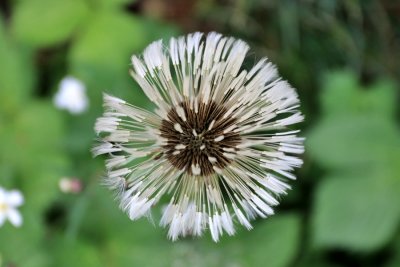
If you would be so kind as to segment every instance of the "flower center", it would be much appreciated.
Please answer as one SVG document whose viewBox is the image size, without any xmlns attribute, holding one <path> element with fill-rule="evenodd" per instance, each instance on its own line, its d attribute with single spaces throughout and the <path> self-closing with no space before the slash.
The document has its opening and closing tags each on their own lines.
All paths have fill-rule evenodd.
<svg viewBox="0 0 400 267">
<path fill-rule="evenodd" d="M 217 170 L 225 168 L 236 156 L 236 147 L 241 141 L 240 135 L 234 131 L 236 119 L 228 116 L 224 117 L 227 111 L 225 107 L 212 102 L 205 104 L 200 101 L 197 105 L 188 101 L 184 101 L 177 107 L 172 108 L 168 114 L 168 120 L 163 120 L 160 128 L 161 136 L 168 141 L 163 147 L 168 160 L 175 167 L 181 170 L 185 170 L 188 174 L 206 176 L 213 174 Z"/>
<path fill-rule="evenodd" d="M 8 209 L 8 205 L 7 205 L 4 203 L 0 203 L 0 212 L 3 212 L 7 210 Z"/>
</svg>

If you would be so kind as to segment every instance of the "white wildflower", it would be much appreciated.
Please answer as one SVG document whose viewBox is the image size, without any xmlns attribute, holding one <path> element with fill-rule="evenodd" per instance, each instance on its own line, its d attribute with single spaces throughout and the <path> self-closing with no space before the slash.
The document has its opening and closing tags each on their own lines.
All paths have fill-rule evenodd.
<svg viewBox="0 0 400 267">
<path fill-rule="evenodd" d="M 278 204 L 278 196 L 287 192 L 290 187 L 286 182 L 296 178 L 291 172 L 303 162 L 297 155 L 303 153 L 303 138 L 297 136 L 298 130 L 287 130 L 288 126 L 301 122 L 304 116 L 298 111 L 299 103 L 298 95 L 290 85 L 279 77 L 275 66 L 265 58 L 248 70 L 243 63 L 249 48 L 245 42 L 213 33 L 206 35 L 195 33 L 177 39 L 172 38 L 167 45 L 157 41 L 149 45 L 141 56 L 132 56 L 133 67 L 131 74 L 147 96 L 157 107 L 154 113 L 131 105 L 124 100 L 108 95 L 104 95 L 105 114 L 96 121 L 95 129 L 101 141 L 93 150 L 94 155 L 108 154 L 106 165 L 108 173 L 106 183 L 120 193 L 121 207 L 133 221 L 149 214 L 151 209 L 165 195 L 169 196 L 170 202 L 163 211 L 160 225 L 168 228 L 168 237 L 175 241 L 179 236 L 200 235 L 209 228 L 213 240 L 217 241 L 224 232 L 232 236 L 235 232 L 235 224 L 239 223 L 248 229 L 252 228 L 250 221 L 258 217 L 264 218 L 274 214 L 273 207 Z"/>
<path fill-rule="evenodd" d="M 60 83 L 59 89 L 54 98 L 54 103 L 57 108 L 67 110 L 73 114 L 79 114 L 84 112 L 88 107 L 89 102 L 86 93 L 86 88 L 84 84 L 79 80 L 75 78 L 68 76 L 63 79 Z"/>
<path fill-rule="evenodd" d="M 4 224 L 7 219 L 16 227 L 20 227 L 22 224 L 23 220 L 21 215 L 17 209 L 17 207 L 21 206 L 23 204 L 24 200 L 23 196 L 20 191 L 16 190 L 6 191 L 4 188 L 0 187 L 0 227 Z"/>
</svg>

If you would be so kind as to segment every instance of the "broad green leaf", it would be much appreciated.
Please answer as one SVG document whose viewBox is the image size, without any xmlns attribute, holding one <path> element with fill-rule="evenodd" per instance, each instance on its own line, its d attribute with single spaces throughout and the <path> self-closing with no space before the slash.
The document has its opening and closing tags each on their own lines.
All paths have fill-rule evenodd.
<svg viewBox="0 0 400 267">
<path fill-rule="evenodd" d="M 312 228 L 314 244 L 320 248 L 330 248 L 337 247 L 357 251 L 371 251 L 380 248 L 388 242 L 396 231 L 399 225 L 400 213 L 400 206 L 396 204 L 400 202 L 399 180 L 395 181 L 390 175 L 394 175 L 394 173 L 389 173 L 384 170 L 380 171 L 378 170 L 374 172 L 367 172 L 362 175 L 354 177 L 346 174 L 341 175 L 337 174 L 323 180 L 317 189 L 316 195 L 314 201 L 314 206 L 312 222 Z"/>
<path fill-rule="evenodd" d="M 393 122 L 383 117 L 377 116 L 352 116 L 350 113 L 348 116 L 332 117 L 324 117 L 315 127 L 308 136 L 306 142 L 307 149 L 310 154 L 322 164 L 328 167 L 335 168 L 333 167 L 341 168 L 345 167 L 350 168 L 359 167 L 362 163 L 364 166 L 388 161 L 391 156 L 391 151 L 397 151 L 400 146 L 399 130 Z"/>
<path fill-rule="evenodd" d="M 325 116 L 329 116 L 333 114 L 337 114 L 344 115 L 348 114 L 349 112 L 353 113 L 357 108 L 359 97 L 359 86 L 355 78 L 351 73 L 345 72 L 337 72 L 335 73 L 331 73 L 327 75 L 324 80 L 324 85 L 323 89 L 321 93 L 321 99 L 322 109 Z"/>
<path fill-rule="evenodd" d="M 334 172 L 323 180 L 317 190 L 314 204 L 313 217 L 313 236 L 314 244 L 320 248 L 341 248 L 356 251 L 372 251 L 380 248 L 388 242 L 398 226 L 400 219 L 400 208 L 395 203 L 400 202 L 399 151 L 400 143 L 399 130 L 393 119 L 395 93 L 390 82 L 381 81 L 372 86 L 368 90 L 360 87 L 352 74 L 348 73 L 338 73 L 329 75 L 326 81 L 327 85 L 322 96 L 324 116 L 308 136 L 306 144 L 309 152 L 317 161 Z"/>
<path fill-rule="evenodd" d="M 1 17 L 0 18 L 0 97 L 0 123 L 2 124 L 8 121 L 12 121 L 15 115 L 27 100 L 30 94 L 34 80 L 33 74 L 34 74 L 32 61 L 30 53 L 19 47 L 7 37 L 3 27 Z"/>
<path fill-rule="evenodd" d="M 86 82 L 89 88 L 89 94 L 94 101 L 101 101 L 101 93 L 104 92 L 115 95 L 126 100 L 135 105 L 145 106 L 149 102 L 142 91 L 129 74 L 131 63 L 130 59 L 133 54 L 139 54 L 151 42 L 163 37 L 169 36 L 175 33 L 175 29 L 167 24 L 161 25 L 153 21 L 114 10 L 108 12 L 100 11 L 92 17 L 73 45 L 69 54 L 69 60 L 71 63 L 71 72 Z M 98 108 L 102 105 L 96 105 Z"/>
<path fill-rule="evenodd" d="M 234 242 L 238 243 L 243 247 L 239 250 L 243 251 L 240 260 L 243 261 L 243 266 L 259 266 L 282 267 L 290 265 L 297 253 L 300 239 L 300 218 L 294 214 L 282 214 L 263 221 L 259 221 L 253 230 L 249 232 L 242 232 L 238 239 L 235 239 Z"/>
<path fill-rule="evenodd" d="M 367 88 L 366 92 L 366 96 L 364 100 L 363 106 L 364 108 L 361 112 L 366 112 L 370 114 L 377 114 L 388 117 L 394 117 L 396 110 L 397 101 L 398 93 L 395 89 L 395 84 L 390 80 L 380 80 Z"/>
<path fill-rule="evenodd" d="M 61 177 L 68 174 L 70 166 L 69 160 L 63 152 L 61 145 L 64 129 L 61 114 L 46 102 L 41 102 L 37 101 L 28 105 L 17 114 L 14 123 L 10 124 L 0 136 L 4 142 L 0 154 L 0 160 L 8 164 L 1 167 L 8 176 L 0 178 L 6 180 L 8 185 L 18 186 L 26 192 L 26 197 L 34 210 L 39 213 L 48 207 L 50 203 L 58 194 L 58 182 Z"/>
<path fill-rule="evenodd" d="M 379 114 L 388 117 L 393 117 L 395 110 L 396 92 L 393 83 L 388 80 L 382 80 L 373 84 L 368 88 L 364 88 L 360 86 L 354 74 L 350 72 L 335 72 L 328 75 L 327 74 L 324 80 L 325 84 L 321 96 L 322 108 L 325 116 L 334 116 L 339 115 L 343 116 L 354 115 L 375 116 Z"/>
<path fill-rule="evenodd" d="M 34 102 L 24 107 L 15 119 L 14 123 L 10 125 L 4 135 L 6 139 L 4 143 L 4 146 L 0 153 L 0 157 L 5 159 L 10 163 L 19 164 L 20 168 L 30 167 L 35 168 L 38 160 L 45 160 L 47 155 L 56 151 L 60 151 L 61 147 L 61 139 L 63 135 L 63 123 L 61 114 L 47 102 L 37 101 L 39 102 Z"/>
<path fill-rule="evenodd" d="M 138 51 L 144 47 L 147 42 L 147 35 L 145 26 L 140 19 L 121 12 L 108 13 L 104 12 L 100 12 L 91 19 L 74 44 L 69 55 L 73 73 L 80 77 L 89 84 L 89 87 L 93 86 L 97 96 L 101 96 L 101 91 L 110 91 L 117 90 L 129 92 L 134 84 L 128 72 L 130 65 L 130 58 L 133 53 Z"/>
<path fill-rule="evenodd" d="M 18 135 L 17 144 L 25 147 L 23 148 L 33 149 L 37 152 L 50 150 L 54 151 L 60 149 L 60 139 L 63 135 L 64 125 L 62 117 L 60 113 L 50 103 L 42 101 L 36 101 L 38 102 L 33 102 L 29 105 L 24 107 L 21 111 L 16 121 L 14 130 Z"/>
<path fill-rule="evenodd" d="M 21 1 L 16 4 L 12 22 L 12 32 L 16 39 L 34 47 L 41 47 L 53 45 L 64 41 L 69 38 L 86 16 L 88 11 L 85 0 L 70 0 L 66 1 L 60 0 L 32 0 L 30 1 Z"/>
</svg>

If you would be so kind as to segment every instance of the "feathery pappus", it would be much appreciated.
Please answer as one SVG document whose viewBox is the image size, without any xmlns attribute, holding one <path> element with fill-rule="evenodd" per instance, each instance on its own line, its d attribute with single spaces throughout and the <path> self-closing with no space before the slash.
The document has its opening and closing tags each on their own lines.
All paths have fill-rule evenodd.
<svg viewBox="0 0 400 267">
<path fill-rule="evenodd" d="M 295 179 L 293 169 L 302 166 L 302 160 L 297 156 L 305 151 L 303 145 L 304 138 L 298 136 L 298 131 L 287 127 L 300 122 L 304 119 L 299 109 L 299 99 L 295 89 L 279 77 L 276 67 L 266 57 L 247 70 L 244 63 L 250 47 L 243 41 L 213 32 L 206 34 L 196 32 L 179 38 L 171 38 L 167 44 L 159 40 L 150 44 L 139 57 L 133 54 L 131 74 L 149 99 L 157 107 L 153 112 L 131 105 L 127 101 L 105 94 L 104 99 L 105 113 L 96 121 L 95 130 L 100 141 L 93 150 L 93 155 L 107 154 L 106 166 L 107 174 L 106 183 L 118 193 L 121 207 L 133 221 L 147 215 L 161 198 L 170 200 L 162 211 L 160 225 L 168 228 L 168 237 L 173 240 L 190 235 L 200 236 L 206 229 L 210 230 L 213 240 L 217 242 L 224 232 L 232 236 L 235 232 L 235 225 L 239 224 L 248 229 L 252 228 L 251 221 L 257 217 L 265 218 L 274 214 L 273 207 L 279 204 L 277 198 L 291 188 L 287 181 Z"/>
</svg>

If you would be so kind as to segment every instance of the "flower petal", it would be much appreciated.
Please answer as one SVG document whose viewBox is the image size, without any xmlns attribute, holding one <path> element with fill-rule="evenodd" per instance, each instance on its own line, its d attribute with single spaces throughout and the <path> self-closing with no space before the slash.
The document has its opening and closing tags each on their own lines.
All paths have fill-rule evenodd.
<svg viewBox="0 0 400 267">
<path fill-rule="evenodd" d="M 5 195 L 5 202 L 7 202 L 10 206 L 15 207 L 17 207 L 23 204 L 24 202 L 24 198 L 20 191 L 16 190 L 14 190 L 7 192 Z"/>
<path fill-rule="evenodd" d="M 4 224 L 6 217 L 6 215 L 5 214 L 0 212 L 0 227 Z"/>
<path fill-rule="evenodd" d="M 3 203 L 5 199 L 5 196 L 6 192 L 1 186 L 0 189 L 0 203 Z"/>
<path fill-rule="evenodd" d="M 10 222 L 16 227 L 20 227 L 22 224 L 23 220 L 21 214 L 15 209 L 9 209 L 7 213 L 7 216 Z"/>
</svg>

